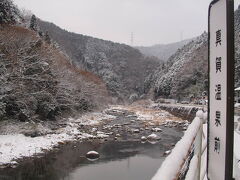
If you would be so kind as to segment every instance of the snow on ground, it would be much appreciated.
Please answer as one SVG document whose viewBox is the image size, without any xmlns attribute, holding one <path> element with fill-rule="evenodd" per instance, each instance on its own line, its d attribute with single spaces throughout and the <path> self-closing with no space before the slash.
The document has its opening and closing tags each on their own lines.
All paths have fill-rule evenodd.
<svg viewBox="0 0 240 180">
<path fill-rule="evenodd" d="M 72 128 L 68 126 L 66 128 L 61 130 L 62 132 L 58 134 L 51 134 L 44 136 L 34 137 L 36 138 L 27 137 L 21 134 L 7 135 L 0 135 L 0 165 L 2 165 L 10 163 L 15 163 L 15 161 L 14 160 L 19 158 L 26 157 L 30 157 L 36 154 L 43 153 L 45 149 L 46 150 L 49 150 L 56 146 L 61 142 L 73 140 L 77 137 L 80 138 L 85 138 L 88 136 L 86 135 L 81 135 L 79 131 L 75 128 Z"/>
<path fill-rule="evenodd" d="M 78 119 L 70 118 L 69 119 L 70 122 L 77 123 L 84 125 L 95 125 L 99 123 L 104 120 L 111 119 L 115 119 L 116 117 L 112 115 L 109 115 L 103 112 L 104 113 L 98 112 L 92 112 L 94 113 L 90 113 L 86 114 L 79 118 Z"/>
<path fill-rule="evenodd" d="M 153 106 L 154 107 L 158 107 L 159 105 L 169 107 L 183 107 L 187 109 L 188 107 L 188 109 L 197 108 L 201 108 L 205 109 L 208 107 L 206 105 L 202 105 L 192 104 L 182 104 L 178 103 L 174 104 L 158 103 L 153 103 L 152 107 Z"/>
<path fill-rule="evenodd" d="M 16 164 L 16 160 L 25 157 L 31 157 L 38 154 L 43 153 L 47 150 L 51 150 L 56 146 L 65 142 L 68 141 L 82 140 L 93 136 L 89 134 L 81 133 L 78 129 L 80 123 L 86 125 L 95 125 L 99 123 L 104 120 L 109 119 L 115 118 L 115 116 L 111 116 L 104 113 L 89 113 L 77 119 L 70 118 L 65 128 L 61 128 L 57 130 L 54 134 L 48 134 L 44 136 L 34 137 L 27 137 L 22 134 L 18 134 L 0 135 L 0 167 L 9 164 Z M 109 136 L 101 132 L 98 132 L 97 135 L 98 138 L 104 138 Z"/>
<path fill-rule="evenodd" d="M 81 133 L 78 129 L 79 125 L 89 125 L 93 126 L 98 124 L 105 120 L 111 120 L 117 117 L 115 116 L 106 114 L 106 111 L 112 110 L 121 112 L 123 110 L 127 110 L 136 113 L 139 119 L 146 120 L 157 120 L 157 117 L 161 119 L 167 117 L 172 115 L 167 112 L 159 110 L 158 111 L 144 108 L 140 106 L 137 107 L 133 106 L 111 106 L 110 108 L 102 112 L 98 112 L 88 113 L 76 119 L 70 117 L 67 122 L 66 121 L 67 126 L 59 129 L 50 134 L 50 133 L 43 136 L 33 137 L 35 138 L 25 136 L 18 132 L 14 134 L 10 134 L 0 135 L 0 167 L 9 164 L 15 164 L 17 159 L 20 159 L 24 157 L 31 157 L 43 153 L 52 149 L 56 146 L 65 142 L 68 141 L 82 140 L 86 138 L 93 137 L 93 136 L 89 134 L 85 134 Z M 109 136 L 103 132 L 97 131 L 96 136 L 99 138 L 105 138 Z M 94 132 L 94 126 L 92 130 Z"/>
<path fill-rule="evenodd" d="M 161 119 L 159 118 L 167 119 L 165 118 L 171 116 L 171 114 L 166 111 L 154 111 L 154 113 L 151 112 L 153 111 L 136 111 L 136 115 L 138 116 L 138 120 L 147 120 L 151 121 L 157 119 Z"/>
<path fill-rule="evenodd" d="M 120 111 L 126 110 L 132 112 L 136 115 L 138 120 L 140 120 L 152 122 L 156 123 L 161 124 L 169 120 L 178 122 L 183 121 L 182 119 L 175 116 L 166 111 L 157 109 L 154 109 L 154 104 L 153 102 L 149 102 L 149 104 L 145 105 L 145 106 L 141 104 L 135 104 L 127 106 L 128 105 L 124 106 L 119 105 L 115 106 L 111 106 L 110 109 L 114 110 L 115 112 L 118 111 L 122 112 Z"/>
<path fill-rule="evenodd" d="M 144 113 L 140 111 L 137 111 L 136 114 L 138 117 L 137 119 L 140 120 L 147 120 L 151 121 L 154 120 L 154 115 L 149 113 L 148 115 L 148 113 Z"/>
</svg>

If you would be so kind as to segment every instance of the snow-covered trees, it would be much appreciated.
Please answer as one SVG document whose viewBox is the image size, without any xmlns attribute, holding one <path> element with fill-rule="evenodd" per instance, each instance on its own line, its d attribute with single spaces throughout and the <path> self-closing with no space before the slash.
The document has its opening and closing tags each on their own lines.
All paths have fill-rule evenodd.
<svg viewBox="0 0 240 180">
<path fill-rule="evenodd" d="M 30 24 L 29 28 L 34 31 L 38 31 L 37 20 L 35 15 L 32 15 L 31 17 Z"/>
<path fill-rule="evenodd" d="M 201 92 L 207 89 L 203 89 L 206 88 L 203 82 L 207 79 L 207 67 L 208 63 L 207 58 L 207 33 L 203 33 L 203 34 L 186 45 L 181 49 L 180 49 L 172 56 L 169 59 L 164 66 L 160 67 L 153 73 L 152 78 L 147 80 L 154 83 L 153 86 L 155 90 L 155 97 L 163 96 L 164 97 L 171 97 L 179 99 L 179 98 L 188 96 L 188 95 L 192 94 L 191 89 L 194 89 L 194 93 L 196 96 L 201 95 Z"/>
<path fill-rule="evenodd" d="M 126 45 L 98 39 L 86 36 L 80 34 L 72 33 L 66 31 L 58 27 L 52 23 L 48 23 L 43 21 L 38 22 L 41 32 L 49 32 L 52 41 L 58 43 L 61 49 L 65 51 L 71 59 L 73 64 L 75 64 L 77 68 L 82 68 L 95 74 L 101 78 L 107 85 L 110 94 L 121 99 L 129 100 L 128 99 L 131 93 L 136 93 L 140 96 L 143 92 L 143 86 L 145 77 L 147 76 L 158 66 L 159 60 L 152 58 L 146 57 L 139 52 L 138 50 Z"/>
<path fill-rule="evenodd" d="M 9 23 L 15 23 L 21 19 L 19 11 L 16 7 L 11 0 L 1 0 L 0 3 L 0 24 Z"/>
<path fill-rule="evenodd" d="M 46 33 L 44 35 L 44 40 L 49 44 L 51 44 L 51 39 L 47 30 Z"/>
<path fill-rule="evenodd" d="M 0 114 L 0 121 L 3 119 L 16 119 L 21 121 L 40 120 L 53 120 L 70 114 L 73 115 L 84 111 L 88 111 L 98 106 L 99 101 L 103 105 L 108 102 L 108 100 L 105 85 L 95 76 L 91 73 L 75 69 L 69 62 L 64 54 L 53 46 L 50 46 L 35 33 L 33 33 L 28 29 L 17 26 L 3 26 L 0 30 Z"/>
</svg>

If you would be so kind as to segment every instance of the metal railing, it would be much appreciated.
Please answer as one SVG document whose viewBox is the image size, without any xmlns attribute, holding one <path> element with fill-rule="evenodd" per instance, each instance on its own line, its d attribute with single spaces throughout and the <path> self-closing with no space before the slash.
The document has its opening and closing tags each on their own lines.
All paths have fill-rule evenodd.
<svg viewBox="0 0 240 180">
<path fill-rule="evenodd" d="M 206 173 L 206 166 L 202 165 L 206 162 L 206 149 L 207 145 L 206 138 L 207 138 L 206 131 L 203 131 L 203 124 L 204 120 L 203 117 L 203 113 L 197 113 L 197 116 L 189 126 L 182 139 L 178 142 L 170 155 L 166 158 L 161 167 L 156 174 L 151 180 L 183 180 L 187 179 L 192 180 L 203 180 Z"/>
</svg>

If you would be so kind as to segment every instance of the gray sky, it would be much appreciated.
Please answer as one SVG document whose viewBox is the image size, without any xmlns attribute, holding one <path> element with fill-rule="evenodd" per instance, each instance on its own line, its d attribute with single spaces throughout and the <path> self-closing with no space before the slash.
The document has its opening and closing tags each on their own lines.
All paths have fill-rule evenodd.
<svg viewBox="0 0 240 180">
<path fill-rule="evenodd" d="M 207 30 L 208 6 L 211 0 L 13 0 L 20 8 L 24 8 L 30 10 L 39 17 L 44 20 L 50 21 L 67 30 L 70 31 L 116 42 L 130 44 L 131 40 L 131 31 L 134 35 L 134 45 L 147 45 L 160 44 L 174 42 L 200 35 L 205 30 Z M 240 4 L 240 0 L 235 0 L 235 4 Z"/>
</svg>

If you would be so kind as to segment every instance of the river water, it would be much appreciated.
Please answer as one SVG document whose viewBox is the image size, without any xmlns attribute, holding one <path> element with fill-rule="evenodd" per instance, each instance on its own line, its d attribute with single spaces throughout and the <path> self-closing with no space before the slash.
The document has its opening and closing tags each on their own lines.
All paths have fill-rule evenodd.
<svg viewBox="0 0 240 180">
<path fill-rule="evenodd" d="M 62 145 L 52 152 L 48 152 L 43 156 L 36 158 L 23 159 L 19 166 L 15 168 L 8 168 L 0 170 L 0 180 L 147 180 L 151 179 L 166 157 L 163 153 L 172 148 L 175 143 L 182 137 L 183 133 L 182 129 L 178 127 L 166 127 L 159 125 L 163 132 L 156 132 L 161 138 L 161 140 L 154 143 L 148 142 L 142 143 L 140 139 L 142 135 L 146 135 L 151 133 L 151 130 L 145 131 L 132 135 L 121 129 L 122 128 L 115 130 L 124 138 L 119 138 L 118 140 L 110 139 L 106 141 L 102 140 L 94 140 L 83 142 L 75 142 Z M 95 161 L 89 161 L 85 156 L 86 153 L 92 150 L 99 152 L 100 158 Z M 126 118 L 123 116 L 130 116 L 125 111 L 124 115 L 119 115 L 118 119 L 114 120 L 120 123 L 126 122 Z M 134 128 L 141 128 L 141 123 L 134 123 Z"/>
</svg>

